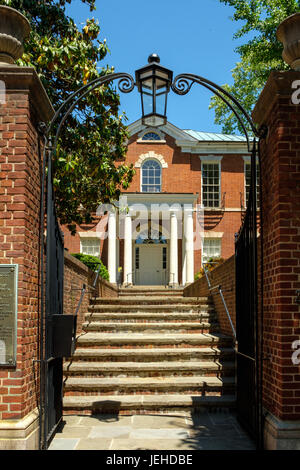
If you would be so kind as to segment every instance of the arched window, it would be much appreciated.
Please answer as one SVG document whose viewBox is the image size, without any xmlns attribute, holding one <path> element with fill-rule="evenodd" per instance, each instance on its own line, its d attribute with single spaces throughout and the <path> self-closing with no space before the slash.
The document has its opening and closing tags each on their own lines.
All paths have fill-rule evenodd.
<svg viewBox="0 0 300 470">
<path fill-rule="evenodd" d="M 148 132 L 143 135 L 142 140 L 146 140 L 147 141 L 152 140 L 157 141 L 161 140 L 161 138 L 157 133 L 153 132 Z"/>
<path fill-rule="evenodd" d="M 151 192 L 156 193 L 161 191 L 161 166 L 158 161 L 154 160 L 146 160 L 143 164 L 141 169 L 142 175 L 141 174 L 142 182 L 142 192 Z"/>
</svg>

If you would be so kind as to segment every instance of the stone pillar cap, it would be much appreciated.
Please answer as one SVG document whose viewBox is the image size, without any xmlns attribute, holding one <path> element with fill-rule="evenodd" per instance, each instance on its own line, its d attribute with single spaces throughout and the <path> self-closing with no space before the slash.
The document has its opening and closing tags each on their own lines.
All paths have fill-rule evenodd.
<svg viewBox="0 0 300 470">
<path fill-rule="evenodd" d="M 15 60 L 21 57 L 23 53 L 23 41 L 29 36 L 31 29 L 30 23 L 25 16 L 18 11 L 10 7 L 1 5 L 0 8 L 0 63 L 5 64 L 14 64 Z"/>
</svg>

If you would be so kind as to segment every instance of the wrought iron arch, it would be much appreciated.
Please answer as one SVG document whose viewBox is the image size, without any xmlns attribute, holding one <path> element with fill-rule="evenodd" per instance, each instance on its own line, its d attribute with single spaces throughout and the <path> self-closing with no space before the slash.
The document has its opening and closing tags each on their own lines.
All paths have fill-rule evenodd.
<svg viewBox="0 0 300 470">
<path fill-rule="evenodd" d="M 60 134 L 67 119 L 85 97 L 100 86 L 118 80 L 119 91 L 123 93 L 131 93 L 137 84 L 129 73 L 112 73 L 98 78 L 81 87 L 73 93 L 61 104 L 48 125 L 41 123 L 39 129 L 44 141 L 41 213 L 41 233 L 44 233 L 45 207 L 47 206 L 46 281 L 46 288 L 44 293 L 43 278 L 41 292 L 42 303 L 41 314 L 42 315 L 40 336 L 41 390 L 42 426 L 41 447 L 45 448 L 62 415 L 62 407 L 59 403 L 58 415 L 49 423 L 49 417 L 48 388 L 51 378 L 48 373 L 51 360 L 52 322 L 53 308 L 57 309 L 57 313 L 62 313 L 63 291 L 63 239 L 56 216 L 53 188 L 52 164 Z M 213 82 L 198 75 L 184 73 L 176 76 L 170 86 L 173 92 L 179 95 L 186 95 L 196 83 L 207 89 L 220 98 L 231 110 L 243 129 L 251 157 L 251 186 L 245 219 L 236 241 L 236 260 L 238 271 L 243 278 L 244 286 L 238 278 L 237 292 L 242 288 L 246 288 L 246 283 L 249 279 L 242 276 L 244 266 L 248 265 L 251 287 L 247 286 L 251 296 L 251 300 L 248 304 L 249 321 L 253 330 L 253 338 L 254 342 L 251 354 L 246 353 L 239 349 L 242 344 L 238 343 L 237 355 L 256 363 L 251 378 L 254 382 L 253 390 L 255 397 L 255 409 L 250 417 L 241 416 L 244 421 L 248 419 L 249 428 L 258 438 L 258 445 L 261 445 L 261 385 L 262 361 L 259 357 L 260 350 L 258 342 L 263 340 L 258 328 L 257 297 L 257 238 L 256 228 L 257 224 L 256 201 L 256 161 L 259 145 L 258 140 L 266 136 L 266 128 L 257 129 L 248 113 L 235 97 L 224 89 Z M 245 307 L 245 295 L 242 300 L 237 293 L 237 310 Z M 245 119 L 254 137 L 252 143 L 245 125 L 243 118 Z M 245 342 L 244 327 L 240 322 L 241 336 Z M 53 391 L 54 395 L 60 395 L 58 399 L 61 400 L 61 390 Z M 44 247 L 42 242 L 41 247 L 41 260 L 42 260 Z M 44 272 L 44 265 L 42 261 L 41 269 L 42 277 Z M 45 200 L 46 187 L 47 178 L 47 205 Z M 237 322 L 241 320 L 237 312 Z M 261 234 L 262 232 L 262 213 L 261 215 Z M 60 370 L 57 375 L 61 377 Z M 60 362 L 58 368 L 62 367 Z M 262 198 L 260 194 L 260 203 Z"/>
</svg>

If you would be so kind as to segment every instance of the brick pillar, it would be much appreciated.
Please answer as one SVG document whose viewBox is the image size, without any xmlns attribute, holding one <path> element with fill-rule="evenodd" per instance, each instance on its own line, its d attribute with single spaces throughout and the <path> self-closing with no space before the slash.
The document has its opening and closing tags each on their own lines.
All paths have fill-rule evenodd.
<svg viewBox="0 0 300 470">
<path fill-rule="evenodd" d="M 268 125 L 268 135 L 261 145 L 261 170 L 263 197 L 263 222 L 264 314 L 264 363 L 263 398 L 266 415 L 265 424 L 265 444 L 267 449 L 300 449 L 300 364 L 293 363 L 292 356 L 296 357 L 293 342 L 300 339 L 300 306 L 296 302 L 296 290 L 300 288 L 300 105 L 292 104 L 292 94 L 296 90 L 291 86 L 296 80 L 300 80 L 300 72 L 288 71 L 286 72 L 272 72 L 253 112 L 253 119 L 259 125 Z"/>
<path fill-rule="evenodd" d="M 39 364 L 32 361 L 39 358 L 39 293 L 40 207 L 41 175 L 41 163 L 38 156 L 38 139 L 37 126 L 40 121 L 48 121 L 53 116 L 53 109 L 45 91 L 34 69 L 28 67 L 0 66 L 0 80 L 4 82 L 6 90 L 6 104 L 0 104 L 0 264 L 18 264 L 17 352 L 17 366 L 8 368 L 0 365 L 0 449 L 38 449 L 38 413 L 37 406 L 39 398 Z"/>
</svg>

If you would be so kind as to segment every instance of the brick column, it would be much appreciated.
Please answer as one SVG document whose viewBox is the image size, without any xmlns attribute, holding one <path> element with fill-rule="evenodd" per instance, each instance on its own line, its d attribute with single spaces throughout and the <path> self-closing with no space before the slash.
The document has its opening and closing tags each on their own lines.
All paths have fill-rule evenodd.
<svg viewBox="0 0 300 470">
<path fill-rule="evenodd" d="M 17 367 L 10 368 L 0 367 L 0 449 L 38 449 L 38 413 L 37 406 L 39 398 L 39 364 L 32 361 L 39 358 L 39 288 L 40 276 L 39 269 L 40 257 L 39 252 L 40 220 L 41 163 L 38 156 L 38 139 L 37 126 L 40 121 L 47 121 L 53 116 L 53 109 L 44 89 L 34 69 L 28 67 L 0 66 L 0 80 L 4 82 L 6 89 L 6 103 L 0 106 L 0 264 L 18 264 L 17 360 Z"/>
<path fill-rule="evenodd" d="M 263 253 L 264 281 L 264 355 L 266 359 L 264 363 L 263 398 L 266 415 L 265 424 L 265 441 L 267 449 L 300 449 L 300 365 L 292 362 L 293 342 L 300 339 L 300 306 L 296 302 L 296 290 L 300 288 L 300 105 L 292 104 L 292 94 L 296 90 L 291 86 L 296 80 L 300 80 L 300 72 L 288 71 L 286 72 L 272 72 L 253 112 L 253 119 L 259 125 L 268 125 L 268 135 L 261 145 L 261 170 L 263 197 L 262 205 L 263 211 Z"/>
</svg>

